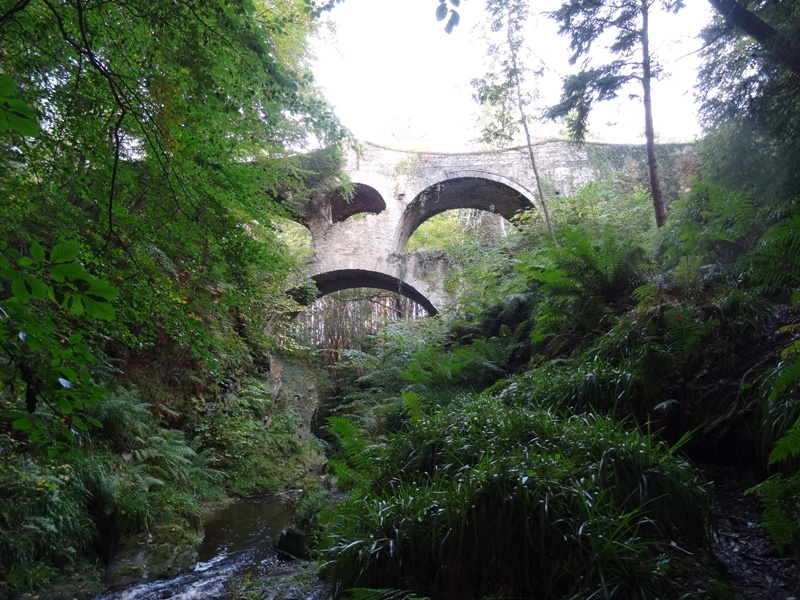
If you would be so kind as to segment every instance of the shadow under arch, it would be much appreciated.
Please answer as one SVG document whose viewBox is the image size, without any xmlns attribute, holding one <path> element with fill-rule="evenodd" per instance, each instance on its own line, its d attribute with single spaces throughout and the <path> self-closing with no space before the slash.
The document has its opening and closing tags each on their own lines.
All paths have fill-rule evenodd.
<svg viewBox="0 0 800 600">
<path fill-rule="evenodd" d="M 331 221 L 334 223 L 345 221 L 349 217 L 359 213 L 371 213 L 378 214 L 386 209 L 386 202 L 378 191 L 374 188 L 365 184 L 357 183 L 354 186 L 354 193 L 351 199 L 346 200 L 341 196 L 334 196 L 330 199 Z"/>
<path fill-rule="evenodd" d="M 346 289 L 365 288 L 375 288 L 398 293 L 418 303 L 431 316 L 435 316 L 438 312 L 429 299 L 413 287 L 392 276 L 375 271 L 352 269 L 323 272 L 312 277 L 321 296 Z"/>
<path fill-rule="evenodd" d="M 499 214 L 509 220 L 518 213 L 534 207 L 534 195 L 524 187 L 501 176 L 473 171 L 454 174 L 451 178 L 433 184 L 427 187 L 410 202 L 403 215 L 399 228 L 397 240 L 397 252 L 404 253 L 410 237 L 421 224 L 432 217 L 449 210 L 460 209 L 477 209 Z"/>
</svg>

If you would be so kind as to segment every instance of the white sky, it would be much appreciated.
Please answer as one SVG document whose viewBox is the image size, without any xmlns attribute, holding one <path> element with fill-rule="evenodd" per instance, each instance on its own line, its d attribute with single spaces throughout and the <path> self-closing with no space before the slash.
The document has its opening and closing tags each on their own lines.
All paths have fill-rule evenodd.
<svg viewBox="0 0 800 600">
<path fill-rule="evenodd" d="M 470 80 L 485 74 L 485 44 L 478 30 L 478 24 L 484 21 L 483 0 L 461 0 L 461 23 L 449 36 L 443 32 L 443 22 L 435 21 L 436 0 L 345 0 L 323 18 L 331 27 L 323 27 L 312 48 L 317 57 L 314 73 L 318 84 L 342 121 L 358 139 L 400 148 L 451 151 L 475 149 L 479 130 L 480 109 L 472 99 Z M 706 0 L 687 0 L 687 7 L 676 15 L 654 15 L 651 19 L 651 48 L 667 73 L 653 87 L 653 106 L 656 134 L 659 141 L 689 141 L 700 134 L 694 109 L 693 94 L 699 31 L 710 19 L 711 8 Z M 544 78 L 536 81 L 543 105 L 555 103 L 559 99 L 562 74 L 578 69 L 569 65 L 568 38 L 558 36 L 556 22 L 540 13 L 558 8 L 559 0 L 531 0 L 531 30 L 527 41 L 533 53 L 543 59 L 548 68 Z M 640 100 L 625 99 L 596 105 L 590 124 L 590 139 L 611 142 L 643 142 L 644 118 Z M 536 138 L 560 137 L 560 125 L 549 122 L 534 127 Z"/>
</svg>

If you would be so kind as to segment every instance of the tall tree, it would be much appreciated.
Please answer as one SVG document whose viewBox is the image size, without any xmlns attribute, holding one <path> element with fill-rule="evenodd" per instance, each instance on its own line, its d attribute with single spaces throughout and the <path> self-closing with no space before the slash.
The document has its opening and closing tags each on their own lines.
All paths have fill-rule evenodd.
<svg viewBox="0 0 800 600">
<path fill-rule="evenodd" d="M 562 99 L 556 106 L 550 108 L 547 114 L 552 118 L 566 117 L 568 129 L 573 140 L 583 141 L 587 130 L 587 121 L 594 102 L 614 98 L 623 86 L 632 81 L 639 81 L 642 87 L 645 122 L 646 150 L 650 189 L 657 226 L 662 227 L 666 221 L 666 214 L 656 158 L 651 96 L 651 81 L 657 75 L 650 49 L 649 24 L 652 9 L 658 2 L 665 10 L 676 11 L 682 7 L 682 0 L 567 0 L 551 15 L 560 23 L 560 33 L 570 37 L 573 54 L 569 60 L 573 65 L 580 57 L 588 55 L 593 45 L 606 35 L 613 35 L 615 41 L 608 48 L 616 58 L 608 63 L 592 68 L 586 68 L 564 80 Z"/>
<path fill-rule="evenodd" d="M 312 26 L 305 0 L 253 2 L 249 0 L 157 3 L 141 0 L 112 2 L 31 0 L 18 3 L 1 16 L 0 43 L 4 73 L 14 79 L 43 124 L 40 138 L 34 145 L 23 138 L 6 138 L 0 148 L 0 190 L 6 198 L 27 198 L 24 204 L 4 204 L 0 233 L 51 246 L 64 239 L 78 240 L 87 248 L 94 273 L 115 276 L 124 271 L 127 290 L 167 320 L 186 312 L 174 299 L 187 296 L 216 305 L 207 291 L 226 281 L 224 302 L 247 302 L 253 262 L 272 270 L 276 282 L 286 262 L 271 239 L 269 216 L 283 211 L 276 199 L 298 183 L 298 170 L 291 159 L 313 136 L 334 144 L 340 127 L 316 93 L 303 61 L 302 34 Z M 263 244 L 239 224 L 257 219 Z"/>
<path fill-rule="evenodd" d="M 490 18 L 490 30 L 499 36 L 501 41 L 490 44 L 488 54 L 498 70 L 489 72 L 483 78 L 473 80 L 474 98 L 479 104 L 488 106 L 494 111 L 490 123 L 484 128 L 482 139 L 487 142 L 504 144 L 510 142 L 521 125 L 524 132 L 528 157 L 533 171 L 539 199 L 552 240 L 556 243 L 555 235 L 544 187 L 535 157 L 529 125 L 530 118 L 529 111 L 531 96 L 524 91 L 524 80 L 526 72 L 522 59 L 524 37 L 523 30 L 528 18 L 528 0 L 486 0 L 486 10 Z"/>
<path fill-rule="evenodd" d="M 736 27 L 757 41 L 766 52 L 776 61 L 786 66 L 797 75 L 800 75 L 800 36 L 795 23 L 793 30 L 785 31 L 786 21 L 772 21 L 780 24 L 777 28 L 757 14 L 748 9 L 747 5 L 734 0 L 709 0 L 710 4 L 725 20 L 730 25 Z M 775 1 L 761 3 L 760 8 L 770 8 L 780 4 L 796 6 L 796 3 Z"/>
<path fill-rule="evenodd" d="M 787 67 L 782 57 L 741 30 L 720 15 L 702 33 L 705 44 L 701 55 L 703 60 L 698 79 L 697 92 L 701 121 L 705 129 L 704 143 L 701 147 L 706 172 L 728 187 L 745 190 L 757 197 L 770 198 L 770 205 L 775 206 L 795 195 L 800 177 L 797 167 L 800 162 L 800 123 L 796 117 L 800 112 L 800 76 Z M 766 22 L 781 24 L 776 35 L 797 40 L 800 35 L 800 4 L 788 1 L 775 1 L 760 4 L 757 16 Z"/>
<path fill-rule="evenodd" d="M 312 137 L 335 145 L 342 130 L 316 92 L 305 64 L 304 36 L 314 24 L 311 6 L 306 0 L 228 0 L 157 2 L 146 0 L 20 0 L 0 7 L 0 133 L 0 234 L 0 283 L 14 275 L 16 288 L 0 284 L 0 317 L 12 301 L 35 304 L 32 314 L 53 324 L 52 339 L 66 340 L 79 331 L 99 354 L 111 344 L 118 355 L 144 347 L 165 336 L 206 362 L 210 377 L 220 376 L 211 323 L 237 310 L 257 320 L 276 304 L 292 263 L 274 236 L 270 218 L 285 213 L 278 199 L 303 186 L 303 170 L 296 156 Z M 19 403 L 20 380 L 53 362 L 18 323 L 4 323 L 0 365 L 15 367 L 0 374 L 11 390 L 10 404 Z M 63 290 L 70 284 L 83 294 L 95 279 L 112 283 L 119 290 L 115 320 L 100 328 L 87 317 L 89 300 L 73 293 L 68 304 Z M 54 265 L 52 280 L 36 281 L 47 265 Z M 57 307 L 47 303 L 48 284 Z M 31 377 L 27 389 L 43 387 Z M 94 312 L 111 315 L 111 310 L 94 307 Z"/>
</svg>

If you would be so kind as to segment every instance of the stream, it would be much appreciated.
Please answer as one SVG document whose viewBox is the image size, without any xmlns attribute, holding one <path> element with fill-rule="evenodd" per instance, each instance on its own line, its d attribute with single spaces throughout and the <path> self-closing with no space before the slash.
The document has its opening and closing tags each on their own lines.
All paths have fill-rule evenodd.
<svg viewBox="0 0 800 600">
<path fill-rule="evenodd" d="M 198 561 L 193 570 L 170 579 L 141 582 L 130 587 L 101 594 L 95 600 L 108 600 L 227 599 L 232 597 L 231 582 L 248 575 L 255 579 L 269 578 L 271 574 L 281 575 L 285 573 L 290 564 L 276 556 L 275 543 L 291 514 L 291 509 L 283 502 L 272 497 L 259 497 L 241 500 L 210 515 L 206 522 L 204 539 L 198 551 Z"/>
</svg>

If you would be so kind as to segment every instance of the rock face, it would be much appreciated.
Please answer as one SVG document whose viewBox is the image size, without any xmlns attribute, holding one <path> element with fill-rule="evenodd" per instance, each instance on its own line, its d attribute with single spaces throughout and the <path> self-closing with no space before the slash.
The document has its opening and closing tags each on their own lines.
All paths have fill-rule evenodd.
<svg viewBox="0 0 800 600">
<path fill-rule="evenodd" d="M 198 558 L 197 547 L 200 538 L 196 532 L 188 531 L 176 525 L 164 525 L 155 528 L 151 534 L 139 534 L 122 545 L 119 553 L 108 567 L 104 575 L 104 583 L 111 589 L 122 588 L 146 580 L 155 580 L 173 577 L 193 568 Z"/>
<path fill-rule="evenodd" d="M 362 142 L 358 152 L 352 151 L 348 157 L 345 170 L 355 185 L 354 197 L 347 199 L 337 196 L 320 196 L 309 199 L 301 208 L 304 220 L 312 234 L 314 257 L 307 269 L 322 294 L 355 287 L 374 287 L 398 292 L 417 301 L 432 315 L 451 301 L 444 289 L 443 280 L 447 266 L 404 251 L 407 241 L 420 224 L 439 213 L 458 208 L 482 209 L 509 218 L 524 210 L 541 207 L 526 147 L 491 152 L 451 153 L 406 152 Z M 547 141 L 536 144 L 535 155 L 547 196 L 569 196 L 590 182 L 603 179 L 612 173 L 623 173 L 627 179 L 646 181 L 644 146 L 595 144 L 578 145 L 564 141 Z M 667 193 L 683 186 L 684 172 L 693 170 L 695 153 L 691 144 L 661 146 L 662 164 Z"/>
</svg>

